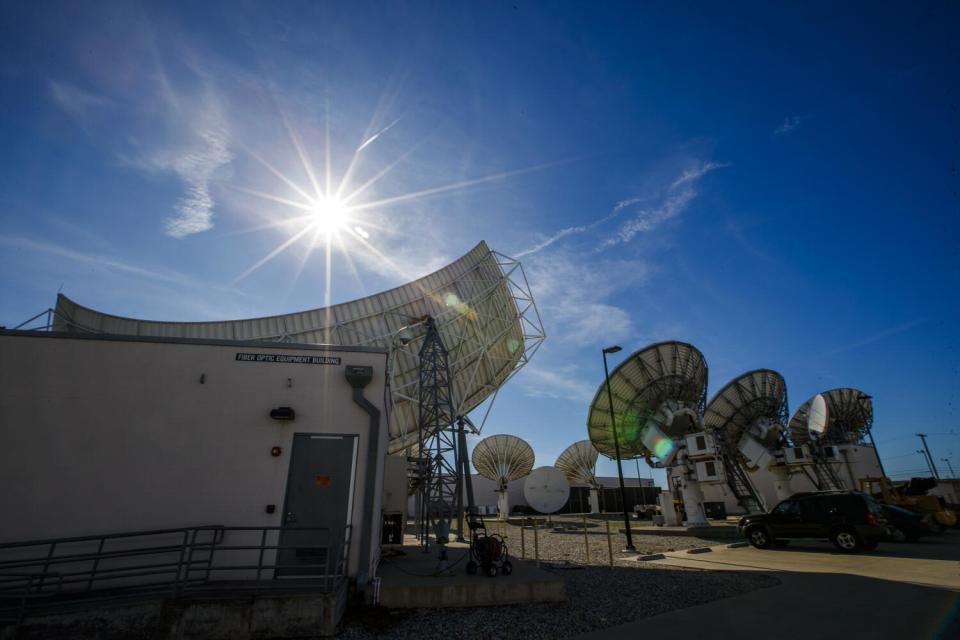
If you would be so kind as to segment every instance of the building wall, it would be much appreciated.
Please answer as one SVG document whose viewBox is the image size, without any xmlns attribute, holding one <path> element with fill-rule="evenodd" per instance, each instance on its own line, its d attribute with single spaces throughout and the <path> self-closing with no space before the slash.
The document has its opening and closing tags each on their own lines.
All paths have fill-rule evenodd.
<svg viewBox="0 0 960 640">
<path fill-rule="evenodd" d="M 379 517 L 386 438 L 384 391 L 385 353 L 279 344 L 260 345 L 208 341 L 178 342 L 136 338 L 112 339 L 0 332 L 0 510 L 0 542 L 203 525 L 281 526 L 293 433 L 358 434 L 357 480 L 353 498 L 350 574 L 357 574 L 363 527 L 368 527 L 377 555 L 380 519 L 364 511 L 364 492 L 369 482 L 375 482 L 373 513 Z M 375 375 L 363 395 L 381 410 L 378 468 L 368 469 L 369 417 L 353 400 L 345 375 L 345 365 L 372 365 Z M 341 357 L 339 365 L 237 361 L 238 352 Z M 296 421 L 278 422 L 269 418 L 270 409 L 288 405 L 296 410 Z M 280 457 L 270 456 L 274 445 L 283 448 Z M 265 512 L 270 504 L 277 506 L 273 514 Z"/>
</svg>

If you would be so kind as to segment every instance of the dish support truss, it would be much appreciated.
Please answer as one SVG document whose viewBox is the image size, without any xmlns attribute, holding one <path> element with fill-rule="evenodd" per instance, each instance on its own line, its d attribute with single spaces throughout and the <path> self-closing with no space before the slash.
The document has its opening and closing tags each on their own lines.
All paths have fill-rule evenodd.
<svg viewBox="0 0 960 640">
<path fill-rule="evenodd" d="M 427 318 L 427 332 L 420 351 L 419 404 L 418 434 L 420 443 L 418 461 L 420 495 L 419 499 L 418 536 L 425 551 L 429 549 L 429 535 L 432 529 L 444 560 L 444 546 L 447 542 L 453 520 L 458 511 L 458 498 L 461 481 L 461 469 L 460 458 L 467 453 L 460 450 L 459 436 L 453 407 L 447 351 L 432 319 Z"/>
</svg>

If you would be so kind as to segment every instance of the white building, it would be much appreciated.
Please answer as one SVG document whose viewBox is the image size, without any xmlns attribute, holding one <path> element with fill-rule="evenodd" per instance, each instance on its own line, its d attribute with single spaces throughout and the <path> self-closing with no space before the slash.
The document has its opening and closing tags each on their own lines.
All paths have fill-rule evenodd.
<svg viewBox="0 0 960 640">
<path fill-rule="evenodd" d="M 864 478 L 876 478 L 883 475 L 874 449 L 871 445 L 855 444 L 838 445 L 839 462 L 830 463 L 835 473 L 846 489 L 861 490 L 860 480 Z M 724 482 L 701 482 L 699 487 L 703 490 L 705 506 L 709 509 L 711 503 L 722 503 L 727 514 L 741 514 L 745 511 L 738 503 L 729 486 Z M 749 478 L 763 499 L 768 509 L 773 508 L 779 501 L 775 487 L 776 477 L 768 470 L 749 471 Z M 790 494 L 817 490 L 816 484 L 797 466 L 789 477 L 787 489 Z M 671 488 L 676 481 L 674 469 L 668 469 L 668 482 Z M 720 468 L 721 464 L 718 460 L 715 464 Z"/>
<path fill-rule="evenodd" d="M 270 544 L 300 544 L 305 536 L 347 556 L 346 574 L 362 583 L 372 575 L 378 560 L 383 466 L 387 448 L 385 385 L 386 354 L 383 350 L 294 344 L 103 335 L 0 331 L 0 531 L 0 542 L 212 525 L 266 528 Z M 317 528 L 313 533 L 279 532 L 281 525 Z M 283 550 L 285 564 L 302 562 L 298 554 Z M 267 550 L 265 564 L 272 564 L 276 552 Z"/>
</svg>

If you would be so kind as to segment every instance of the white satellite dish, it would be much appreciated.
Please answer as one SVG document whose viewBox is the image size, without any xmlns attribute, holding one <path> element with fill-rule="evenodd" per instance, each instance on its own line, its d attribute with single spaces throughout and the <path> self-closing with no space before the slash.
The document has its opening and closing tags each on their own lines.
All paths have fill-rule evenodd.
<svg viewBox="0 0 960 640">
<path fill-rule="evenodd" d="M 828 420 L 828 413 L 826 401 L 822 394 L 817 393 L 811 401 L 808 409 L 807 424 L 808 432 L 817 438 L 825 432 Z"/>
<path fill-rule="evenodd" d="M 534 452 L 528 443 L 513 435 L 500 434 L 488 437 L 478 443 L 473 451 L 472 460 L 480 475 L 495 482 L 497 487 L 499 519 L 505 519 L 509 514 L 508 483 L 526 476 L 533 467 L 535 457 Z"/>
<path fill-rule="evenodd" d="M 529 505 L 542 514 L 552 514 L 562 508 L 567 502 L 569 498 L 569 485 L 563 472 L 552 466 L 544 466 L 533 470 L 527 477 L 524 484 L 524 497 Z"/>
</svg>

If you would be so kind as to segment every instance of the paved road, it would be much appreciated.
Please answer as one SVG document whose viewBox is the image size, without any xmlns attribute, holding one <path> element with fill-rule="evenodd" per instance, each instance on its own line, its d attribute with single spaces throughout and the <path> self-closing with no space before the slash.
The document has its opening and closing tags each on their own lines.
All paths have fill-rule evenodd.
<svg viewBox="0 0 960 640">
<path fill-rule="evenodd" d="M 834 639 L 841 640 L 900 640 L 931 638 L 955 640 L 960 637 L 960 531 L 914 544 L 882 544 L 874 553 L 850 555 L 835 552 L 827 542 L 795 541 L 785 548 L 763 551 L 751 548 L 723 549 L 700 555 L 673 553 L 654 564 L 715 570 L 749 571 L 771 575 L 780 580 L 781 585 L 580 636 L 581 639 L 634 638 L 654 632 L 696 637 L 703 633 L 718 638 L 748 637 L 761 634 L 784 640 Z"/>
</svg>

